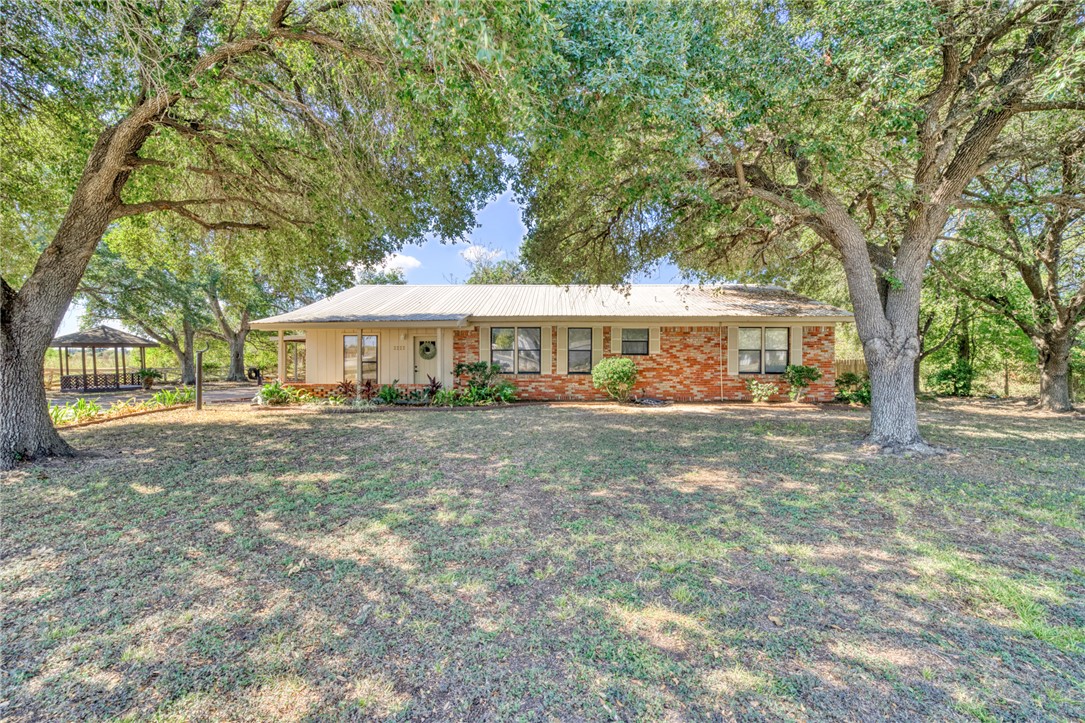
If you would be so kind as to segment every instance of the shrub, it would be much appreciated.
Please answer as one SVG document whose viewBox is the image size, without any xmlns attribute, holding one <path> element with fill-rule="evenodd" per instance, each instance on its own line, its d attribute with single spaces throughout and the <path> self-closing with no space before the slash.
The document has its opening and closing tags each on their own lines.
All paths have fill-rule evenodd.
<svg viewBox="0 0 1085 723">
<path fill-rule="evenodd" d="M 342 380 L 330 394 L 341 398 L 345 400 L 354 398 L 357 394 L 357 387 L 354 381 L 348 380 Z"/>
<path fill-rule="evenodd" d="M 778 394 L 779 388 L 776 384 L 764 382 L 752 378 L 745 381 L 745 385 L 751 396 L 753 402 L 758 403 L 767 402 L 773 394 Z"/>
<path fill-rule="evenodd" d="M 871 391 L 869 376 L 865 374 L 861 375 L 850 372 L 845 372 L 837 377 L 835 384 L 836 391 L 835 399 L 853 404 L 870 405 Z"/>
<path fill-rule="evenodd" d="M 516 401 L 516 388 L 514 384 L 506 380 L 502 380 L 489 387 L 490 401 L 498 403 L 507 404 Z"/>
<path fill-rule="evenodd" d="M 964 397 L 971 396 L 973 383 L 976 376 L 973 366 L 965 360 L 957 360 L 952 366 L 938 370 L 928 376 L 928 385 L 937 395 Z"/>
<path fill-rule="evenodd" d="M 457 398 L 460 404 L 467 405 L 486 405 L 496 403 L 510 403 L 516 400 L 516 386 L 506 379 L 501 379 L 501 365 L 481 362 L 461 363 L 455 366 L 454 373 L 457 378 L 466 377 L 466 388 L 459 390 Z"/>
<path fill-rule="evenodd" d="M 450 389 L 441 389 L 430 396 L 430 404 L 434 406 L 442 406 L 453 407 L 462 404 L 460 395 L 457 394 L 456 390 Z"/>
<path fill-rule="evenodd" d="M 292 402 L 291 391 L 287 388 L 283 387 L 279 381 L 275 381 L 264 385 L 257 394 L 253 401 L 258 404 L 265 405 L 284 405 Z"/>
<path fill-rule="evenodd" d="M 794 402 L 798 402 L 802 399 L 811 383 L 816 381 L 821 378 L 822 374 L 817 368 L 808 366 L 798 365 L 788 365 L 785 370 L 784 375 L 784 379 L 789 385 L 789 398 Z"/>
<path fill-rule="evenodd" d="M 382 385 L 376 395 L 376 398 L 384 404 L 393 404 L 403 397 L 402 391 L 396 386 L 398 379 L 391 384 Z"/>
<path fill-rule="evenodd" d="M 428 399 L 432 398 L 435 395 L 441 390 L 443 386 L 442 382 L 432 376 L 427 375 L 428 382 L 424 390 L 424 396 Z"/>
<path fill-rule="evenodd" d="M 372 402 L 375 398 L 378 392 L 378 386 L 373 380 L 369 379 L 359 386 L 358 391 L 358 395 L 361 400 L 368 402 Z"/>
<path fill-rule="evenodd" d="M 611 357 L 600 360 L 592 369 L 592 380 L 595 388 L 604 390 L 610 397 L 620 402 L 624 402 L 628 400 L 637 380 L 637 368 L 633 360 L 625 357 Z"/>
<path fill-rule="evenodd" d="M 467 377 L 466 383 L 469 388 L 486 388 L 492 386 L 499 378 L 502 372 L 499 364 L 493 364 L 486 362 L 480 361 L 471 363 L 458 363 L 454 368 L 454 376 L 459 377 Z"/>
</svg>

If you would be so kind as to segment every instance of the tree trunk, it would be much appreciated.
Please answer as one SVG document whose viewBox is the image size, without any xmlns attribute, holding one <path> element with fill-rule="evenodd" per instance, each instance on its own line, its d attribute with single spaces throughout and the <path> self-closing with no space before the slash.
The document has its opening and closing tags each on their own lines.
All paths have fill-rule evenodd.
<svg viewBox="0 0 1085 723">
<path fill-rule="evenodd" d="M 229 347 L 230 361 L 229 371 L 227 377 L 227 381 L 247 381 L 244 358 L 247 335 L 250 330 L 249 308 L 242 307 L 237 331 L 231 327 L 228 319 L 222 308 L 220 301 L 212 285 L 208 290 L 208 301 L 213 314 L 220 327 L 222 338 L 226 340 Z"/>
<path fill-rule="evenodd" d="M 1040 390 L 1039 407 L 1048 411 L 1061 412 L 1071 411 L 1073 407 L 1070 397 L 1069 372 L 1069 356 L 1071 344 L 1068 331 L 1060 332 L 1052 331 L 1045 334 L 1042 339 L 1037 340 L 1038 362 L 1040 370 Z"/>
<path fill-rule="evenodd" d="M 0 469 L 11 469 L 17 461 L 44 456 L 70 456 L 75 452 L 60 436 L 52 424 L 42 376 L 46 345 L 28 343 L 27 338 L 11 335 L 12 325 L 5 320 L 0 337 L 2 356 L 0 363 L 0 433 Z"/>
<path fill-rule="evenodd" d="M 181 383 L 185 385 L 194 385 L 196 381 L 194 346 L 195 329 L 191 323 L 185 320 L 183 326 L 183 345 L 179 350 L 175 350 L 175 353 L 178 357 L 181 369 Z"/>
<path fill-rule="evenodd" d="M 871 430 L 867 441 L 889 451 L 901 451 L 922 445 L 923 441 L 919 433 L 914 382 L 916 355 L 905 347 L 897 349 L 894 353 L 884 353 L 867 354 L 867 361 L 871 382 Z"/>
<path fill-rule="evenodd" d="M 229 341 L 229 348 L 230 360 L 229 371 L 227 377 L 227 381 L 247 381 L 245 365 L 245 346 L 248 330 L 245 329 L 238 332 Z"/>
</svg>

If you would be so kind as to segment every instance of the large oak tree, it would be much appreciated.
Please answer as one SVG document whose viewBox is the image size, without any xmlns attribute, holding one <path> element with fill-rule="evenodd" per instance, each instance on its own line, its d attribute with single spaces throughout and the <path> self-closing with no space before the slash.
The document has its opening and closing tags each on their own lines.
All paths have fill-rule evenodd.
<svg viewBox="0 0 1085 723">
<path fill-rule="evenodd" d="M 937 269 L 959 292 L 1020 328 L 1034 345 L 1039 371 L 1039 407 L 1051 411 L 1071 411 L 1069 363 L 1071 349 L 1085 325 L 1085 128 L 1071 121 L 1049 129 L 1023 122 L 1017 130 L 1017 152 L 986 170 L 966 193 L 963 207 L 934 256 Z"/>
<path fill-rule="evenodd" d="M 339 256 L 344 264 L 379 258 L 402 243 L 430 232 L 453 238 L 469 227 L 479 202 L 505 183 L 501 145 L 510 104 L 508 62 L 526 43 L 543 42 L 549 30 L 532 6 L 482 2 L 467 4 L 346 0 L 208 0 L 141 3 L 119 0 L 87 3 L 17 0 L 3 3 L 0 98 L 0 139 L 11 162 L 2 169 L 4 266 L 0 292 L 0 468 L 10 467 L 17 459 L 72 451 L 49 423 L 41 371 L 45 352 L 103 234 L 120 219 L 171 213 L 203 231 L 275 230 L 274 243 L 260 243 L 256 234 L 220 235 L 234 243 L 248 243 L 265 272 L 288 276 L 295 261 L 308 253 Z"/>
<path fill-rule="evenodd" d="M 888 450 L 922 449 L 913 391 L 922 284 L 932 248 L 973 179 L 1005 152 L 1004 129 L 1018 115 L 1085 107 L 1082 99 L 1082 6 L 1069 0 L 976 3 L 953 0 L 890 0 L 883 2 L 751 2 L 739 3 L 579 3 L 563 7 L 562 65 L 542 74 L 538 84 L 549 89 L 523 165 L 521 194 L 527 205 L 527 261 L 559 276 L 586 275 L 599 282 L 619 282 L 635 269 L 667 257 L 689 270 L 713 272 L 741 247 L 790 243 L 800 229 L 811 233 L 842 263 L 872 382 L 871 443 Z"/>
</svg>

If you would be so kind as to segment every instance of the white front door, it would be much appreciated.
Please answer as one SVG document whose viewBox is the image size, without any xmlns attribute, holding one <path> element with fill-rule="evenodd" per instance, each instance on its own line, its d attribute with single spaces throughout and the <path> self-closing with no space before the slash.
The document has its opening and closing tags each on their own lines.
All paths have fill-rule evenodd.
<svg viewBox="0 0 1085 723">
<path fill-rule="evenodd" d="M 428 377 L 439 378 L 438 371 L 438 354 L 437 339 L 432 336 L 415 336 L 414 341 L 414 384 L 428 384 Z"/>
</svg>

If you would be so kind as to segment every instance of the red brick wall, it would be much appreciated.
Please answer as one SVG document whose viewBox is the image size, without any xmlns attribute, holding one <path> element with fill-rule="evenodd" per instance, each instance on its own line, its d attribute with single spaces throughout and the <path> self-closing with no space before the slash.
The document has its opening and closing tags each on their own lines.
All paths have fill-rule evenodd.
<svg viewBox="0 0 1085 723">
<path fill-rule="evenodd" d="M 831 325 L 804 327 L 802 338 L 803 355 L 802 359 L 803 365 L 815 367 L 821 371 L 822 376 L 817 382 L 813 383 L 807 393 L 807 397 L 812 401 L 824 402 L 831 401 L 835 394 L 835 366 L 834 362 L 835 352 L 835 327 Z"/>
<path fill-rule="evenodd" d="M 632 357 L 638 366 L 638 381 L 634 395 L 682 401 L 746 400 L 750 398 L 744 382 L 752 375 L 727 375 L 727 330 L 718 326 L 698 327 L 668 326 L 660 328 L 660 351 L 655 354 Z M 593 387 L 590 375 L 555 375 L 519 374 L 506 377 L 518 387 L 520 399 L 528 400 L 603 400 L 606 395 Z M 834 326 L 804 328 L 803 336 L 803 364 L 820 368 L 824 377 L 811 387 L 807 397 L 812 401 L 830 401 L 833 396 L 834 367 L 833 362 Z M 479 360 L 479 330 L 475 327 L 454 331 L 453 364 Z M 757 375 L 763 381 L 777 384 L 781 391 L 772 400 L 786 400 L 786 386 L 779 375 Z M 551 326 L 551 368 L 557 370 L 557 326 Z M 603 357 L 618 356 L 611 353 L 611 326 L 603 327 Z"/>
</svg>

